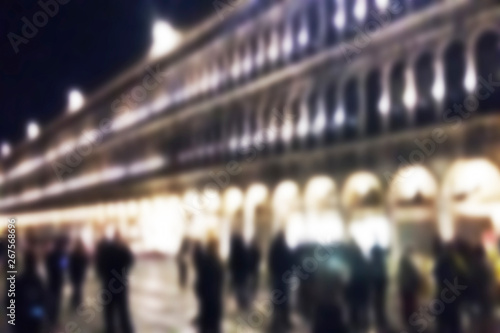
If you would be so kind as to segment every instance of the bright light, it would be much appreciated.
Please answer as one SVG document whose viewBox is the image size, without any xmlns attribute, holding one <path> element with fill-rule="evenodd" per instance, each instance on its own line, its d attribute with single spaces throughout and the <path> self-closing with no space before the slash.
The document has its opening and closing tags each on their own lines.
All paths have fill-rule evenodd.
<svg viewBox="0 0 500 333">
<path fill-rule="evenodd" d="M 289 142 L 292 139 L 293 135 L 293 123 L 291 119 L 286 119 L 283 125 L 282 132 L 282 138 L 285 142 Z"/>
<path fill-rule="evenodd" d="M 242 192 L 239 188 L 233 187 L 230 188 L 225 191 L 224 196 L 224 208 L 226 212 L 230 215 L 232 215 L 236 213 L 242 206 L 243 202 L 243 194 Z"/>
<path fill-rule="evenodd" d="M 298 40 L 300 46 L 302 47 L 306 46 L 309 41 L 309 35 L 308 33 L 306 24 L 304 23 L 299 33 Z"/>
<path fill-rule="evenodd" d="M 382 115 L 386 115 L 389 113 L 390 109 L 390 102 L 389 97 L 387 93 L 383 93 L 378 105 L 379 110 Z"/>
<path fill-rule="evenodd" d="M 327 120 L 326 118 L 326 114 L 325 107 L 323 102 L 320 102 L 320 107 L 317 115 L 314 121 L 314 126 L 313 124 L 314 132 L 317 134 L 321 134 L 324 129 L 326 125 Z"/>
<path fill-rule="evenodd" d="M 326 176 L 316 176 L 309 180 L 305 188 L 304 197 L 306 205 L 309 209 L 318 208 L 323 204 L 324 209 L 324 203 L 330 198 L 335 198 L 335 191 L 336 187 L 334 181 L 330 177 Z"/>
<path fill-rule="evenodd" d="M 297 133 L 300 137 L 304 137 L 308 134 L 309 130 L 308 110 L 306 105 L 302 105 L 302 110 L 300 120 L 297 126 Z"/>
<path fill-rule="evenodd" d="M 270 61 L 273 62 L 277 60 L 279 56 L 279 46 L 278 37 L 276 32 L 274 32 L 271 37 L 271 39 L 267 54 Z"/>
<path fill-rule="evenodd" d="M 428 169 L 420 165 L 415 165 L 402 168 L 396 174 L 390 186 L 389 194 L 392 201 L 400 199 L 404 199 L 409 200 L 414 198 L 419 193 L 425 197 L 435 197 L 437 193 L 437 184 L 435 179 Z"/>
<path fill-rule="evenodd" d="M 381 190 L 381 184 L 378 178 L 373 174 L 369 172 L 365 172 L 357 172 L 350 176 L 347 180 L 344 186 L 342 193 L 342 200 L 344 207 L 348 208 L 354 204 L 355 198 L 362 198 L 368 194 L 372 189 Z"/>
<path fill-rule="evenodd" d="M 477 82 L 477 80 L 474 66 L 473 61 L 469 60 L 467 66 L 467 70 L 464 81 L 464 86 L 468 92 L 472 92 L 476 86 Z"/>
<path fill-rule="evenodd" d="M 387 8 L 387 7 L 389 4 L 389 0 L 376 0 L 376 2 L 378 9 L 383 9 Z"/>
<path fill-rule="evenodd" d="M 233 64 L 231 68 L 231 72 L 233 79 L 237 79 L 240 76 L 241 72 L 241 66 L 239 58 L 236 56 L 234 60 Z"/>
<path fill-rule="evenodd" d="M 84 98 L 82 94 L 77 90 L 71 90 L 69 94 L 68 102 L 68 109 L 70 113 L 73 113 L 81 109 L 81 108 L 84 104 Z"/>
<path fill-rule="evenodd" d="M 285 39 L 284 37 L 282 48 L 283 46 L 283 53 L 285 56 L 289 56 L 293 49 L 293 40 L 291 32 L 290 33 L 289 28 L 285 34 Z"/>
<path fill-rule="evenodd" d="M 417 101 L 417 97 L 414 79 L 413 78 L 413 73 L 411 70 L 407 70 L 406 75 L 406 87 L 403 98 L 404 103 L 408 109 L 412 110 L 415 106 Z"/>
<path fill-rule="evenodd" d="M 345 12 L 343 6 L 343 0 L 342 0 L 338 2 L 338 6 L 337 11 L 334 17 L 334 25 L 339 29 L 343 29 L 345 25 L 346 21 Z"/>
<path fill-rule="evenodd" d="M 444 77 L 441 64 L 440 64 L 436 66 L 436 76 L 434 84 L 432 88 L 432 93 L 434 98 L 438 101 L 442 101 L 445 95 L 445 88 Z"/>
<path fill-rule="evenodd" d="M 253 206 L 263 203 L 267 198 L 268 194 L 268 190 L 266 186 L 263 184 L 253 184 L 247 191 L 246 198 L 245 196 L 246 205 Z"/>
<path fill-rule="evenodd" d="M 366 16 L 367 8 L 366 1 L 368 0 L 357 0 L 356 3 L 354 10 L 355 15 L 358 20 L 362 20 Z"/>
<path fill-rule="evenodd" d="M 345 121 L 345 112 L 343 108 L 344 107 L 338 107 L 338 108 L 335 113 L 334 117 L 334 121 L 335 125 L 339 127 L 343 125 Z"/>
<path fill-rule="evenodd" d="M 9 156 L 11 152 L 11 147 L 7 142 L 3 142 L 1 148 L 1 156 L 4 157 L 4 158 Z"/>
<path fill-rule="evenodd" d="M 28 123 L 27 128 L 27 135 L 30 140 L 37 138 L 40 133 L 40 129 L 37 123 L 33 121 L 32 121 Z"/>
<path fill-rule="evenodd" d="M 150 52 L 150 56 L 154 58 L 162 56 L 170 52 L 177 47 L 181 40 L 181 34 L 172 27 L 169 23 L 162 21 L 158 21 L 154 23 L 153 30 L 153 43 Z"/>
</svg>

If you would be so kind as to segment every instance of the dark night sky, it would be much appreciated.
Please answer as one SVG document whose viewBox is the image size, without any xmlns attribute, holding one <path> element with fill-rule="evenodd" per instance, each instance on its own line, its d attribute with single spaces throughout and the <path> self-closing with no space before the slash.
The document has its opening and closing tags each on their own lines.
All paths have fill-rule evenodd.
<svg viewBox="0 0 500 333">
<path fill-rule="evenodd" d="M 0 142 L 5 140 L 14 144 L 25 138 L 25 129 L 28 119 L 37 120 L 42 126 L 54 119 L 63 111 L 67 102 L 67 93 L 72 88 L 78 88 L 85 94 L 93 92 L 126 68 L 130 67 L 148 51 L 151 41 L 151 27 L 155 17 L 168 20 L 178 28 L 189 28 L 215 12 L 212 0 L 73 0 L 64 5 L 60 5 L 59 12 L 47 22 L 28 43 L 19 45 L 19 53 L 15 53 L 7 36 L 10 31 L 20 35 L 23 24 L 21 19 L 24 15 L 32 22 L 34 14 L 41 9 L 35 0 L 1 0 L 0 7 Z"/>
</svg>

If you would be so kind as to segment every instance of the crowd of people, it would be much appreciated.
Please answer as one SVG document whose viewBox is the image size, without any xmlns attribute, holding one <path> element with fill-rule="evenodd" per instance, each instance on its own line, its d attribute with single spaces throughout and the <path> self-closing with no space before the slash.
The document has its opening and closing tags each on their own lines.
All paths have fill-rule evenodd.
<svg viewBox="0 0 500 333">
<path fill-rule="evenodd" d="M 288 332 L 297 329 L 297 313 L 312 333 L 331 333 L 371 332 L 375 328 L 377 332 L 394 332 L 401 329 L 409 333 L 435 332 L 444 333 L 496 333 L 498 328 L 494 321 L 496 285 L 491 265 L 483 247 L 457 241 L 446 244 L 436 241 L 431 257 L 434 265 L 432 278 L 424 275 L 415 262 L 416 250 L 408 247 L 399 257 L 395 275 L 389 274 L 389 250 L 375 246 L 366 254 L 354 243 L 324 245 L 309 243 L 292 248 L 287 243 L 284 232 L 278 232 L 265 252 L 256 240 L 249 242 L 236 233 L 231 236 L 227 261 L 220 257 L 220 245 L 216 237 L 210 237 L 206 243 L 185 238 L 177 255 L 179 285 L 184 291 L 190 287 L 190 273 L 194 276 L 193 290 L 198 302 L 198 314 L 192 321 L 201 333 L 223 333 L 222 323 L 228 292 L 234 298 L 239 314 L 252 313 L 259 301 L 258 292 L 269 295 L 272 303 L 268 320 L 257 328 L 252 321 L 241 320 L 237 323 L 255 331 Z M 133 254 L 118 232 L 110 237 L 103 237 L 97 244 L 93 257 L 79 238 L 71 242 L 68 237 L 60 236 L 41 247 L 36 241 L 28 241 L 23 257 L 22 269 L 17 281 L 17 323 L 13 331 L 23 333 L 60 332 L 61 303 L 65 284 L 69 283 L 72 288 L 70 304 L 71 310 L 76 312 L 83 303 L 82 293 L 88 270 L 92 262 L 103 289 L 110 291 L 111 298 L 104 304 L 103 319 L 106 333 L 116 332 L 129 333 L 134 331 L 128 307 L 128 273 L 134 262 Z M 433 280 L 434 288 L 429 288 L 427 280 Z M 391 290 L 390 285 L 394 282 L 396 287 Z"/>
<path fill-rule="evenodd" d="M 95 268 L 103 290 L 109 291 L 110 298 L 103 303 L 104 312 L 105 333 L 111 333 L 118 332 L 131 333 L 133 330 L 128 309 L 128 286 L 127 279 L 129 270 L 133 263 L 133 256 L 131 251 L 118 233 L 110 237 L 103 238 L 97 245 L 94 256 L 91 256 L 81 239 L 77 238 L 73 241 L 66 235 L 61 235 L 48 241 L 28 238 L 23 250 L 20 273 L 17 278 L 17 285 L 15 298 L 16 306 L 16 323 L 10 327 L 15 333 L 65 332 L 66 330 L 61 320 L 63 293 L 64 288 L 67 283 L 71 285 L 72 294 L 70 301 L 70 310 L 75 313 L 84 309 L 85 305 L 82 295 L 88 269 L 91 262 L 95 262 Z"/>
<path fill-rule="evenodd" d="M 469 332 L 496 333 L 498 328 L 494 321 L 494 311 L 496 286 L 491 265 L 482 246 L 474 246 L 457 240 L 445 245 L 436 240 L 433 252 L 425 255 L 434 262 L 432 277 L 426 276 L 416 264 L 417 251 L 407 247 L 400 256 L 396 266 L 397 273 L 392 280 L 395 284 L 394 292 L 390 290 L 389 251 L 376 245 L 366 254 L 354 243 L 332 245 L 304 244 L 292 249 L 288 246 L 284 233 L 278 233 L 272 242 L 267 256 L 267 273 L 269 277 L 269 294 L 273 303 L 272 316 L 267 323 L 256 328 L 252 322 L 245 322 L 249 331 L 289 332 L 295 328 L 292 312 L 300 314 L 313 333 L 373 332 L 395 332 L 401 329 L 410 333 L 418 332 L 461 333 Z M 255 242 L 246 244 L 240 235 L 233 235 L 230 244 L 231 251 L 226 266 L 220 258 L 215 239 L 210 240 L 206 248 L 198 242 L 192 243 L 192 255 L 196 277 L 195 290 L 199 305 L 199 315 L 195 320 L 201 332 L 220 333 L 224 301 L 224 271 L 226 267 L 230 288 L 241 313 L 252 313 L 260 274 L 261 256 Z M 180 285 L 186 285 L 187 271 L 183 268 L 180 272 Z M 389 309 L 388 298 L 396 305 L 393 310 Z M 318 253 L 322 251 L 327 254 L 319 260 Z M 429 279 L 435 287 L 429 287 Z"/>
</svg>

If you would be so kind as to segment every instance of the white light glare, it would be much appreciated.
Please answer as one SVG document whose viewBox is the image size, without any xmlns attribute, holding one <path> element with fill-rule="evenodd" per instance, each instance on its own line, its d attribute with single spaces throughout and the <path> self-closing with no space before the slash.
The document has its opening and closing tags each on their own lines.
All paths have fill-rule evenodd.
<svg viewBox="0 0 500 333">
<path fill-rule="evenodd" d="M 11 152 L 11 148 L 9 144 L 7 142 L 3 142 L 1 148 L 1 156 L 4 157 L 4 158 L 9 156 Z"/>
<path fill-rule="evenodd" d="M 466 89 L 468 92 L 472 92 L 476 86 L 477 82 L 477 80 L 473 62 L 469 61 L 467 65 L 467 70 L 464 81 L 464 85 Z"/>
<path fill-rule="evenodd" d="M 356 18 L 360 21 L 365 18 L 367 10 L 366 0 L 357 0 L 356 3 L 354 11 Z"/>
<path fill-rule="evenodd" d="M 390 109 L 390 103 L 388 95 L 385 93 L 384 93 L 381 98 L 378 105 L 379 111 L 382 113 L 380 114 L 386 115 L 389 113 Z"/>
<path fill-rule="evenodd" d="M 172 51 L 180 42 L 181 38 L 181 34 L 172 27 L 169 23 L 162 21 L 156 21 L 153 27 L 153 42 L 150 53 L 150 56 L 154 58 L 164 55 Z"/>
<path fill-rule="evenodd" d="M 344 107 L 339 107 L 336 111 L 335 113 L 334 120 L 336 126 L 341 126 L 344 124 L 345 120 L 345 112 L 343 108 Z"/>
<path fill-rule="evenodd" d="M 376 0 L 376 4 L 379 10 L 387 8 L 387 7 L 389 4 L 389 0 Z"/>
<path fill-rule="evenodd" d="M 413 72 L 411 70 L 407 70 L 406 77 L 406 87 L 403 98 L 404 102 L 406 106 L 410 110 L 414 108 L 417 102 L 417 95 L 413 76 Z"/>
<path fill-rule="evenodd" d="M 70 113 L 73 113 L 81 109 L 81 108 L 84 104 L 84 98 L 82 94 L 77 90 L 71 90 L 69 94 L 69 98 L 68 99 L 69 103 L 68 105 L 68 109 Z"/>
<path fill-rule="evenodd" d="M 345 11 L 343 5 L 343 0 L 342 0 L 338 2 L 338 6 L 337 11 L 333 19 L 334 21 L 334 25 L 339 29 L 345 28 L 344 27 L 346 22 Z"/>
<path fill-rule="evenodd" d="M 27 128 L 27 134 L 29 139 L 32 140 L 38 137 L 39 133 L 40 133 L 40 129 L 37 123 L 33 121 L 32 121 L 28 123 Z"/>
</svg>

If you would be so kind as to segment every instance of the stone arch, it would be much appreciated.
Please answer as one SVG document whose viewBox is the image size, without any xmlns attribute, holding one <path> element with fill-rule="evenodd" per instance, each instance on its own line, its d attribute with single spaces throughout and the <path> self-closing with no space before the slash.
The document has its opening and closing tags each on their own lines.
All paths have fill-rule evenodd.
<svg viewBox="0 0 500 333">
<path fill-rule="evenodd" d="M 441 198 L 443 205 L 442 229 L 445 239 L 459 238 L 477 245 L 483 243 L 484 238 L 500 231 L 499 209 L 500 201 L 500 171 L 497 165 L 485 158 L 471 158 L 469 159 L 460 159 L 454 162 L 445 174 L 442 187 Z"/>
<path fill-rule="evenodd" d="M 376 244 L 385 248 L 389 248 L 391 237 L 391 231 L 390 224 L 385 211 L 385 205 L 383 185 L 380 179 L 373 173 L 366 171 L 360 171 L 349 175 L 344 184 L 341 196 L 342 205 L 349 235 L 360 247 L 364 253 L 368 253 Z"/>
</svg>

